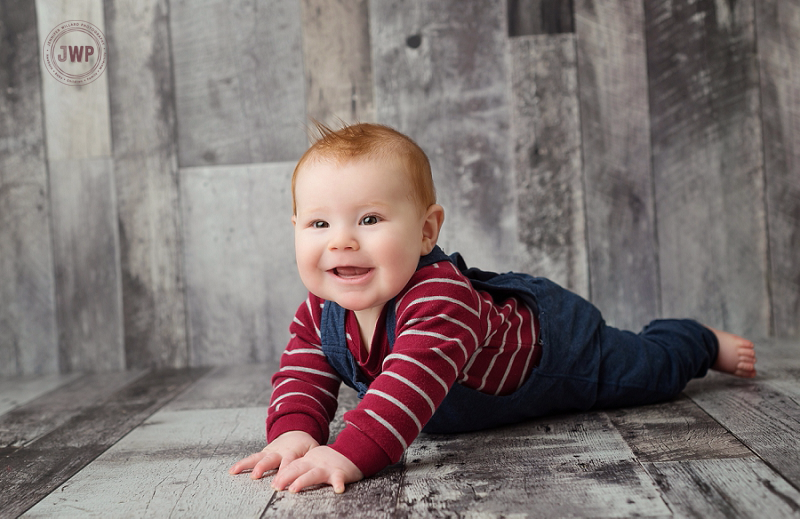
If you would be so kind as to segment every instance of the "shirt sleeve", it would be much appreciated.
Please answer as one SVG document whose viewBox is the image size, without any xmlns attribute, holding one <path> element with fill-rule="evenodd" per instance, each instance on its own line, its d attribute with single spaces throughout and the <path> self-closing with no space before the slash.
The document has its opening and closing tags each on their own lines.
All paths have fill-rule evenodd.
<svg viewBox="0 0 800 519">
<path fill-rule="evenodd" d="M 372 475 L 389 464 L 397 462 L 407 447 L 418 435 L 442 401 L 479 344 L 479 337 L 483 335 L 481 321 L 480 298 L 470 284 L 451 264 L 442 262 L 440 267 L 420 269 L 412 280 L 411 288 L 397 301 L 397 337 L 392 352 L 384 360 L 381 374 L 372 382 L 369 390 L 356 409 L 344 414 L 346 427 L 338 436 L 332 447 L 353 461 L 365 475 Z"/>
<path fill-rule="evenodd" d="M 300 305 L 290 327 L 291 338 L 280 360 L 280 369 L 272 378 L 273 389 L 267 417 L 267 441 L 271 442 L 286 431 L 305 431 L 321 444 L 328 443 L 329 425 L 334 416 L 337 406 L 337 398 L 341 380 L 334 368 L 330 366 L 322 350 L 319 329 L 323 301 L 310 294 L 304 303 Z"/>
</svg>

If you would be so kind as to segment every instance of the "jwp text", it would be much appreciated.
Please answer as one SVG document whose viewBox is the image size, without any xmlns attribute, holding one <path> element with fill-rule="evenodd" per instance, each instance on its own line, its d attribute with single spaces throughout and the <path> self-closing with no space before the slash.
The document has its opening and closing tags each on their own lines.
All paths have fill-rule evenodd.
<svg viewBox="0 0 800 519">
<path fill-rule="evenodd" d="M 66 61 L 68 55 L 71 62 L 81 62 L 84 58 L 87 63 L 90 56 L 94 54 L 94 46 L 60 46 L 62 54 L 58 56 L 58 60 L 62 62 Z"/>
</svg>

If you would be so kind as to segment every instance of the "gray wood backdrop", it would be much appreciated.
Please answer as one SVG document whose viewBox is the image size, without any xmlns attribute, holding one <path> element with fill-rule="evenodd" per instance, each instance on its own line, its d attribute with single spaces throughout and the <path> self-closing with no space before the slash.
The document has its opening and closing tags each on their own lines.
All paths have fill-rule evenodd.
<svg viewBox="0 0 800 519">
<path fill-rule="evenodd" d="M 308 144 L 305 130 L 311 117 L 327 122 L 378 121 L 407 132 L 429 153 L 447 220 L 441 242 L 447 251 L 461 250 L 471 264 L 493 270 L 520 270 L 547 276 L 596 302 L 613 325 L 637 329 L 656 316 L 686 316 L 751 337 L 800 335 L 800 0 L 299 0 L 81 0 L 2 0 L 0 14 L 0 375 L 259 362 L 275 358 L 283 348 L 292 314 L 305 295 L 294 268 L 288 180 L 295 162 Z M 84 88 L 61 85 L 41 65 L 43 38 L 58 23 L 76 18 L 99 26 L 108 39 L 108 70 Z"/>
</svg>

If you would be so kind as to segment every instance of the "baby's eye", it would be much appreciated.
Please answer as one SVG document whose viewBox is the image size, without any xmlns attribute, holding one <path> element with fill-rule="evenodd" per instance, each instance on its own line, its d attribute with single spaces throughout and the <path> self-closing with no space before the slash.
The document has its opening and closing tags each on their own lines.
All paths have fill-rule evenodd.
<svg viewBox="0 0 800 519">
<path fill-rule="evenodd" d="M 324 221 L 320 220 L 316 220 L 318 221 L 313 221 L 310 226 L 311 227 L 315 229 L 321 229 L 326 228 L 328 227 L 328 223 Z"/>
<path fill-rule="evenodd" d="M 364 217 L 363 217 L 361 221 L 361 225 L 373 225 L 377 224 L 380 220 L 379 216 L 373 215 L 368 215 Z"/>
</svg>

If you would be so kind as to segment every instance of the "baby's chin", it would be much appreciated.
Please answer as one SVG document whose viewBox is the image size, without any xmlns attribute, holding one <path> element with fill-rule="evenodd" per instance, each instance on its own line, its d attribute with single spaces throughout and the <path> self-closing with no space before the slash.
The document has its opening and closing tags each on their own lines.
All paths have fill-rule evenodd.
<svg viewBox="0 0 800 519">
<path fill-rule="evenodd" d="M 370 310 L 380 312 L 387 302 L 364 301 L 357 298 L 340 297 L 332 298 L 327 298 L 319 296 L 321 299 L 333 301 L 346 310 L 354 312 L 365 312 Z"/>
</svg>

